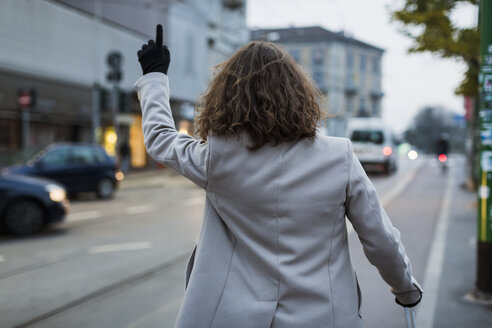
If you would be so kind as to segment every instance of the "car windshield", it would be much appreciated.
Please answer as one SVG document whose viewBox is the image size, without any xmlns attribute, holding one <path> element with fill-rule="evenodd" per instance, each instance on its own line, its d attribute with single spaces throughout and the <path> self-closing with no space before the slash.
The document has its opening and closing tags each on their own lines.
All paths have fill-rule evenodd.
<svg viewBox="0 0 492 328">
<path fill-rule="evenodd" d="M 66 148 L 58 148 L 60 149 L 55 149 L 48 152 L 42 157 L 42 160 L 43 164 L 48 165 L 65 165 L 68 163 L 69 159 L 69 150 Z"/>
<path fill-rule="evenodd" d="M 355 142 L 364 142 L 369 143 L 382 144 L 384 141 L 384 136 L 382 132 L 383 131 L 371 130 L 354 130 L 351 137 L 351 140 Z"/>
<path fill-rule="evenodd" d="M 70 158 L 71 163 L 76 164 L 93 164 L 97 162 L 93 149 L 92 149 L 88 147 L 77 147 L 71 149 L 71 160 Z"/>
</svg>

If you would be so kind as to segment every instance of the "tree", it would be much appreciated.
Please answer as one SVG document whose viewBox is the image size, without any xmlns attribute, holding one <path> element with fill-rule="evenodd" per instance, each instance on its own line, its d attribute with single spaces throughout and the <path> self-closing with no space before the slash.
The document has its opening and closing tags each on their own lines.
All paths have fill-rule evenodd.
<svg viewBox="0 0 492 328">
<path fill-rule="evenodd" d="M 480 53 L 479 32 L 478 27 L 468 28 L 462 28 L 458 27 L 451 21 L 450 16 L 453 10 L 461 3 L 466 3 L 478 6 L 479 0 L 406 0 L 402 9 L 392 12 L 392 19 L 402 24 L 400 31 L 413 40 L 414 44 L 408 49 L 409 53 L 430 52 L 438 55 L 444 58 L 458 59 L 467 65 L 467 70 L 463 80 L 455 91 L 458 94 L 474 98 L 478 97 L 478 77 L 480 66 Z"/>
<path fill-rule="evenodd" d="M 460 4 L 470 4 L 478 7 L 479 0 L 405 0 L 402 8 L 391 13 L 393 21 L 400 23 L 402 32 L 414 41 L 413 45 L 408 49 L 409 53 L 430 52 L 444 58 L 456 59 L 467 64 L 467 69 L 460 85 L 455 89 L 455 93 L 474 99 L 475 104 L 472 117 L 468 127 L 468 134 L 472 142 L 472 146 L 468 153 L 469 187 L 474 189 L 478 180 L 478 148 L 480 143 L 478 130 L 479 94 L 479 88 L 478 79 L 480 67 L 480 36 L 478 27 L 468 28 L 460 28 L 451 21 L 451 13 Z"/>
<path fill-rule="evenodd" d="M 464 141 L 466 133 L 466 128 L 461 120 L 456 120 L 459 116 L 454 113 L 439 107 L 423 107 L 415 117 L 413 122 L 404 134 L 405 140 L 426 153 L 435 153 L 438 139 L 444 134 L 448 135 L 450 148 L 451 152 L 464 152 Z"/>
</svg>

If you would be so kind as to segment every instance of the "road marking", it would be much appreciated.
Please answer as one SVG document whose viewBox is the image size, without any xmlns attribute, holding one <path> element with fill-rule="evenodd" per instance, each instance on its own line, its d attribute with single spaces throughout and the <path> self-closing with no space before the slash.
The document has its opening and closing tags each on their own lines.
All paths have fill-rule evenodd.
<svg viewBox="0 0 492 328">
<path fill-rule="evenodd" d="M 4 256 L 0 254 L 0 262 L 4 262 L 5 261 L 5 257 Z"/>
<path fill-rule="evenodd" d="M 155 210 L 156 208 L 156 206 L 152 204 L 144 204 L 146 205 L 141 205 L 129 207 L 125 208 L 126 213 L 129 214 L 139 214 L 151 212 Z"/>
<path fill-rule="evenodd" d="M 152 243 L 147 241 L 145 242 L 122 243 L 120 244 L 112 244 L 102 245 L 96 246 L 89 248 L 88 252 L 89 254 L 93 254 L 111 252 L 124 251 L 137 250 L 148 249 L 152 247 Z"/>
<path fill-rule="evenodd" d="M 200 197 L 196 197 L 190 198 L 185 201 L 184 202 L 184 206 L 193 206 L 204 205 L 205 201 L 205 197 L 203 196 L 198 196 Z"/>
<path fill-rule="evenodd" d="M 432 244 L 430 254 L 426 266 L 423 283 L 423 289 L 425 294 L 419 307 L 417 313 L 417 322 L 416 326 L 420 328 L 432 328 L 434 321 L 435 311 L 437 303 L 440 279 L 441 278 L 446 242 L 446 236 L 448 225 L 450 208 L 452 197 L 452 193 L 454 185 L 454 175 L 452 169 L 448 174 L 445 193 L 434 236 L 434 240 Z"/>
<path fill-rule="evenodd" d="M 158 315 L 160 315 L 173 308 L 174 307 L 178 306 L 182 302 L 183 298 L 182 296 L 173 300 L 172 302 L 168 303 L 152 312 L 142 317 L 126 326 L 125 328 L 135 328 L 143 326 L 147 326 L 143 324 L 146 323 L 151 320 Z"/>
<path fill-rule="evenodd" d="M 68 216 L 66 221 L 68 222 L 81 221 L 86 220 L 97 219 L 101 217 L 102 216 L 100 211 L 98 210 L 92 210 L 94 211 L 89 211 L 74 213 L 70 213 Z"/>
<path fill-rule="evenodd" d="M 421 162 L 409 172 L 388 192 L 381 196 L 381 205 L 384 207 L 388 206 L 395 198 L 401 194 L 401 193 L 408 185 L 414 178 L 418 171 L 421 167 L 422 166 L 422 162 Z"/>
</svg>

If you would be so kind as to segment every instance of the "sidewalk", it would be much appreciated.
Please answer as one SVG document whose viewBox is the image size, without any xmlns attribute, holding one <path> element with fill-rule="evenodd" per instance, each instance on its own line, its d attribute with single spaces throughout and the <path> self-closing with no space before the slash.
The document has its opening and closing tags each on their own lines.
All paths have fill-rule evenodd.
<svg viewBox="0 0 492 328">
<path fill-rule="evenodd" d="M 159 176 L 178 175 L 174 171 L 168 168 L 164 167 L 164 168 L 141 169 L 133 169 L 126 173 L 125 176 L 125 180 L 132 180 L 150 177 L 155 176 Z"/>
<path fill-rule="evenodd" d="M 429 263 L 429 265 L 436 266 L 440 263 L 442 264 L 437 270 L 427 269 L 424 284 L 424 296 L 422 304 L 417 308 L 417 328 L 468 328 L 492 328 L 492 305 L 475 304 L 466 299 L 466 295 L 474 289 L 476 277 L 476 258 L 477 194 L 466 190 L 463 186 L 465 179 L 463 167 L 458 166 L 449 172 L 454 174 L 452 190 L 448 192 L 448 204 L 444 200 L 442 215 L 448 217 L 441 217 L 439 221 L 447 224 L 438 224 L 434 238 L 433 245 L 429 258 L 438 263 Z M 439 238 L 439 226 L 441 226 L 441 242 Z M 434 289 L 432 283 L 437 286 Z"/>
</svg>

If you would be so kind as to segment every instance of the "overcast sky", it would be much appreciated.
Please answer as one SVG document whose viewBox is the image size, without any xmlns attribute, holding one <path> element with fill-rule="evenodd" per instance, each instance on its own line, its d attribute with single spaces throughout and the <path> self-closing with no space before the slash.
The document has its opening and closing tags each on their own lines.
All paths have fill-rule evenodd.
<svg viewBox="0 0 492 328">
<path fill-rule="evenodd" d="M 398 32 L 398 24 L 390 21 L 390 8 L 398 8 L 402 1 L 397 0 L 248 0 L 247 24 L 251 28 L 262 28 L 318 25 L 333 31 L 343 30 L 355 38 L 385 49 L 383 60 L 383 118 L 392 125 L 396 132 L 403 132 L 421 107 L 428 105 L 442 106 L 460 114 L 464 113 L 462 97 L 454 95 L 454 89 L 460 84 L 466 66 L 453 60 L 444 60 L 430 54 L 407 54 L 407 50 L 411 43 L 409 39 Z M 453 21 L 462 26 L 477 25 L 477 11 L 474 7 L 465 5 L 458 8 L 453 14 Z"/>
</svg>

